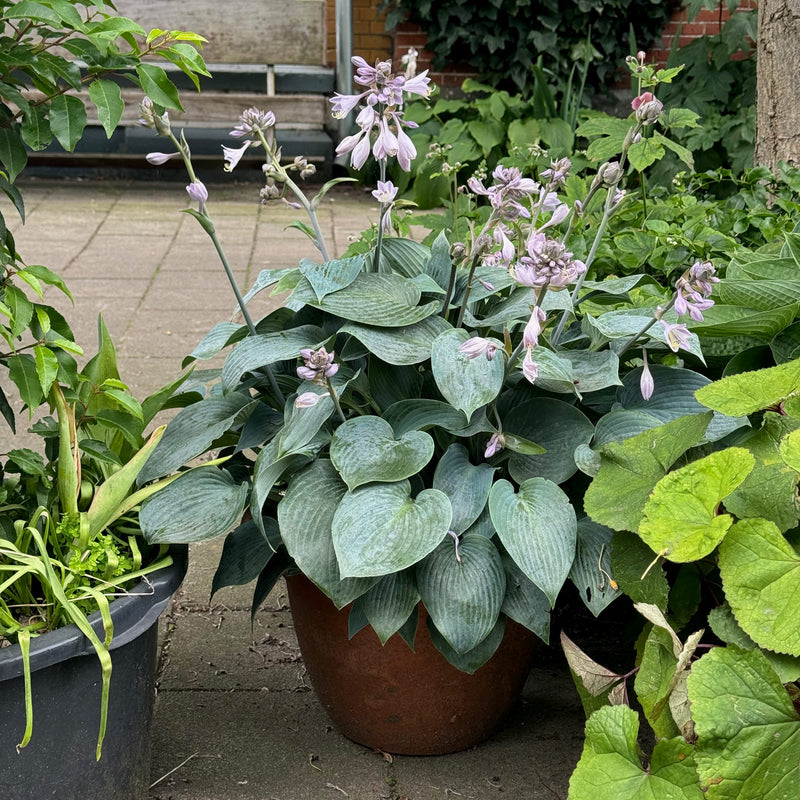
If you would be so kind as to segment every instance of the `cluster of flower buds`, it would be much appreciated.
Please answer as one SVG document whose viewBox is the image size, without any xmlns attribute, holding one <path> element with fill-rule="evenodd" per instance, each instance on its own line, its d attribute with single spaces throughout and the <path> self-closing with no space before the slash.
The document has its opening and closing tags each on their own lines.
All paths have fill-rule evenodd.
<svg viewBox="0 0 800 800">
<path fill-rule="evenodd" d="M 339 366 L 334 363 L 335 351 L 328 353 L 323 346 L 315 350 L 308 348 L 300 349 L 300 355 L 304 361 L 304 365 L 297 368 L 297 375 L 302 379 L 322 385 L 326 385 L 326 379 L 331 377 L 337 373 Z"/>
<path fill-rule="evenodd" d="M 555 191 L 564 186 L 572 166 L 572 163 L 569 158 L 565 157 L 551 162 L 551 167 L 540 172 L 540 177 L 546 184 L 547 191 Z"/>
<path fill-rule="evenodd" d="M 312 176 L 316 173 L 316 166 L 313 164 L 308 162 L 307 158 L 302 156 L 296 156 L 291 164 L 288 165 L 287 170 L 296 171 L 299 173 L 300 178 L 304 180 Z"/>
<path fill-rule="evenodd" d="M 171 130 L 170 120 L 166 111 L 160 116 L 156 111 L 152 100 L 146 96 L 141 102 L 139 106 L 140 118 L 138 121 L 140 125 L 154 130 L 160 135 L 168 135 Z"/>
<path fill-rule="evenodd" d="M 691 318 L 696 321 L 703 321 L 703 311 L 707 310 L 713 306 L 714 302 L 710 297 L 713 290 L 713 284 L 718 283 L 719 279 L 715 274 L 716 270 L 712 263 L 707 261 L 703 262 L 697 261 L 676 282 L 675 310 L 680 316 L 688 312 Z"/>
</svg>

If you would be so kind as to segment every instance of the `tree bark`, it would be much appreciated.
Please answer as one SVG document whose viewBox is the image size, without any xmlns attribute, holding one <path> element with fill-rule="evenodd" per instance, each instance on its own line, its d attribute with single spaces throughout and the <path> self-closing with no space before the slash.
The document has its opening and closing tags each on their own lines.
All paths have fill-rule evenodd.
<svg viewBox="0 0 800 800">
<path fill-rule="evenodd" d="M 757 53 L 757 123 L 755 163 L 777 171 L 780 160 L 800 167 L 800 0 L 760 0 Z"/>
</svg>

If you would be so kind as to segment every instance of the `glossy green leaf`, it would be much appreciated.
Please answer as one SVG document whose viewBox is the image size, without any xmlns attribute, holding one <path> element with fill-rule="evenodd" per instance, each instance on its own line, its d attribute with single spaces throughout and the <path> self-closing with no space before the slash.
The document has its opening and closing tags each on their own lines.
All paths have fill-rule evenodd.
<svg viewBox="0 0 800 800">
<path fill-rule="evenodd" d="M 796 622 L 800 617 L 800 557 L 772 522 L 761 519 L 745 519 L 736 523 L 724 539 L 719 552 L 719 567 L 727 599 L 740 626 L 758 645 L 781 653 L 800 657 L 800 628 Z"/>
<path fill-rule="evenodd" d="M 122 98 L 120 87 L 112 81 L 103 79 L 96 79 L 89 84 L 89 96 L 92 103 L 96 106 L 99 120 L 108 138 L 112 136 L 120 121 L 124 112 L 124 102 Z"/>
<path fill-rule="evenodd" d="M 653 625 L 644 644 L 639 670 L 636 675 L 634 684 L 637 697 L 654 732 L 659 739 L 670 738 L 680 733 L 666 705 L 679 658 L 674 653 L 673 641 L 670 633 L 663 628 Z"/>
<path fill-rule="evenodd" d="M 467 449 L 462 444 L 452 444 L 440 459 L 436 467 L 433 479 L 433 488 L 441 491 L 449 497 L 453 511 L 450 529 L 460 535 L 473 524 L 484 508 L 488 499 L 493 480 L 495 469 L 485 463 L 474 465 L 470 462 Z"/>
<path fill-rule="evenodd" d="M 42 401 L 44 397 L 35 361 L 33 357 L 26 353 L 8 357 L 8 373 L 11 380 L 16 386 L 20 396 L 27 407 L 31 417 Z"/>
<path fill-rule="evenodd" d="M 341 578 L 332 538 L 331 526 L 338 504 L 347 491 L 330 461 L 323 459 L 318 459 L 292 477 L 277 510 L 281 535 L 287 550 L 303 573 L 328 595 L 337 607 L 341 608 L 368 590 L 376 581 L 371 578 Z"/>
<path fill-rule="evenodd" d="M 56 380 L 59 368 L 59 364 L 56 357 L 50 349 L 42 345 L 38 345 L 34 347 L 34 357 L 36 369 L 43 395 L 47 395 L 53 382 Z"/>
<path fill-rule="evenodd" d="M 574 559 L 577 537 L 577 522 L 575 512 L 566 495 L 552 482 L 542 478 L 532 478 L 522 483 L 517 494 L 512 484 L 504 480 L 497 481 L 492 487 L 489 498 L 491 518 L 501 541 L 511 557 L 530 580 L 544 592 L 552 606 L 571 568 Z"/>
<path fill-rule="evenodd" d="M 459 349 L 470 336 L 464 329 L 454 329 L 441 334 L 433 343 L 431 359 L 431 366 L 436 383 L 443 396 L 456 408 L 462 411 L 469 418 L 476 409 L 489 403 L 496 398 L 502 388 L 504 376 L 504 359 L 498 357 L 490 361 L 484 357 L 470 359 Z"/>
<path fill-rule="evenodd" d="M 367 485 L 345 495 L 338 506 L 332 522 L 333 541 L 342 577 L 377 577 L 404 569 L 418 562 L 435 549 L 447 534 L 452 516 L 450 502 L 446 495 L 436 489 L 425 489 L 413 498 L 408 480 L 396 483 Z"/>
<path fill-rule="evenodd" d="M 693 747 L 681 737 L 661 741 L 656 744 L 647 770 L 642 766 L 637 745 L 639 718 L 635 711 L 625 706 L 617 705 L 602 708 L 592 715 L 586 724 L 586 739 L 580 760 L 570 779 L 569 800 L 675 800 L 701 800 L 705 797 L 698 784 L 693 755 Z"/>
<path fill-rule="evenodd" d="M 66 151 L 72 152 L 82 135 L 87 123 L 86 111 L 82 101 L 75 96 L 63 94 L 53 99 L 50 104 L 49 117 L 51 131 Z"/>
<path fill-rule="evenodd" d="M 155 543 L 188 543 L 201 541 L 228 533 L 240 522 L 246 503 L 248 488 L 246 484 L 237 484 L 227 472 L 214 467 L 199 467 L 184 474 L 146 500 L 141 507 L 139 518 L 141 528 L 148 542 Z"/>
<path fill-rule="evenodd" d="M 724 648 L 715 648 L 694 664 L 687 684 L 698 739 L 695 757 L 701 786 L 707 800 L 791 800 L 800 794 L 800 718 L 779 678 L 759 650 L 745 651 L 731 646 Z"/>
<path fill-rule="evenodd" d="M 697 561 L 711 553 L 721 541 L 733 523 L 733 518 L 728 514 L 718 514 L 717 509 L 720 503 L 744 481 L 755 465 L 755 457 L 745 449 L 733 447 L 713 453 L 668 474 L 657 483 L 646 503 L 638 532 L 643 541 L 652 549 L 674 562 Z"/>
<path fill-rule="evenodd" d="M 730 416 L 741 416 L 774 406 L 800 392 L 800 358 L 790 362 L 762 370 L 729 376 L 697 390 L 696 397 L 703 405 Z"/>
<path fill-rule="evenodd" d="M 330 447 L 331 461 L 351 491 L 361 485 L 373 482 L 397 482 L 417 473 L 430 461 L 434 451 L 434 441 L 427 433 L 420 431 L 410 431 L 397 438 L 389 424 L 383 418 L 372 416 L 358 416 L 343 423 L 335 430 Z"/>
<path fill-rule="evenodd" d="M 27 153 L 21 135 L 19 125 L 0 125 L 0 160 L 8 176 L 8 181 L 12 183 L 25 167 L 27 163 Z"/>
<path fill-rule="evenodd" d="M 253 520 L 248 520 L 240 525 L 226 537 L 221 556 L 212 581 L 211 596 L 224 587 L 243 585 L 256 580 L 275 552 L 280 542 L 280 533 L 276 520 L 268 518 L 261 523 L 266 532 L 262 532 Z"/>
<path fill-rule="evenodd" d="M 711 413 L 686 416 L 622 441 L 606 444 L 601 449 L 602 465 L 598 474 L 584 495 L 584 509 L 594 521 L 616 530 L 638 531 L 645 504 L 654 487 L 681 455 L 701 440 L 711 418 Z"/>
<path fill-rule="evenodd" d="M 458 653 L 463 654 L 477 647 L 495 627 L 506 591 L 505 573 L 500 555 L 493 543 L 487 538 L 473 534 L 464 536 L 456 549 L 455 540 L 449 537 L 416 566 L 416 579 L 421 599 L 437 629 Z"/>
<path fill-rule="evenodd" d="M 620 591 L 630 597 L 633 602 L 652 604 L 664 611 L 667 607 L 669 588 L 663 568 L 660 564 L 654 563 L 657 555 L 635 534 L 628 531 L 616 531 L 612 539 L 611 546 L 611 564 L 613 576 L 619 587 Z"/>
<path fill-rule="evenodd" d="M 136 66 L 136 71 L 143 92 L 151 98 L 154 103 L 165 108 L 182 111 L 178 91 L 163 68 L 155 64 L 149 63 L 141 63 Z"/>
</svg>

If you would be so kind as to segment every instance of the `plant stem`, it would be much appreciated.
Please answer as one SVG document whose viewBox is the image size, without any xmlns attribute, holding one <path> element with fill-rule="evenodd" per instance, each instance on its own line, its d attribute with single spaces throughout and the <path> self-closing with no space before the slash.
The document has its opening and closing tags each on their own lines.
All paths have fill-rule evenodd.
<svg viewBox="0 0 800 800">
<path fill-rule="evenodd" d="M 342 422 L 346 422 L 347 420 L 341 407 L 338 395 L 334 387 L 330 378 L 326 377 L 326 382 L 328 389 L 336 410 Z"/>
<path fill-rule="evenodd" d="M 379 220 L 375 250 L 373 262 L 374 271 L 379 272 L 381 271 L 380 263 L 383 237 L 383 219 L 384 215 L 387 211 L 386 204 L 381 202 L 379 205 Z M 379 170 L 379 182 L 385 182 L 386 174 L 386 158 L 378 160 Z"/>
</svg>

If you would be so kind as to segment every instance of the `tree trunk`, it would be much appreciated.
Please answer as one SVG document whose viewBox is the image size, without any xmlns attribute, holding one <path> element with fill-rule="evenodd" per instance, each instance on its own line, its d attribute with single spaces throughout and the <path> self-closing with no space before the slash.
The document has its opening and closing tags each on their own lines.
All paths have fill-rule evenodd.
<svg viewBox="0 0 800 800">
<path fill-rule="evenodd" d="M 776 171 L 780 160 L 800 167 L 800 0 L 759 0 L 759 11 L 757 65 L 757 125 L 755 163 Z"/>
</svg>

